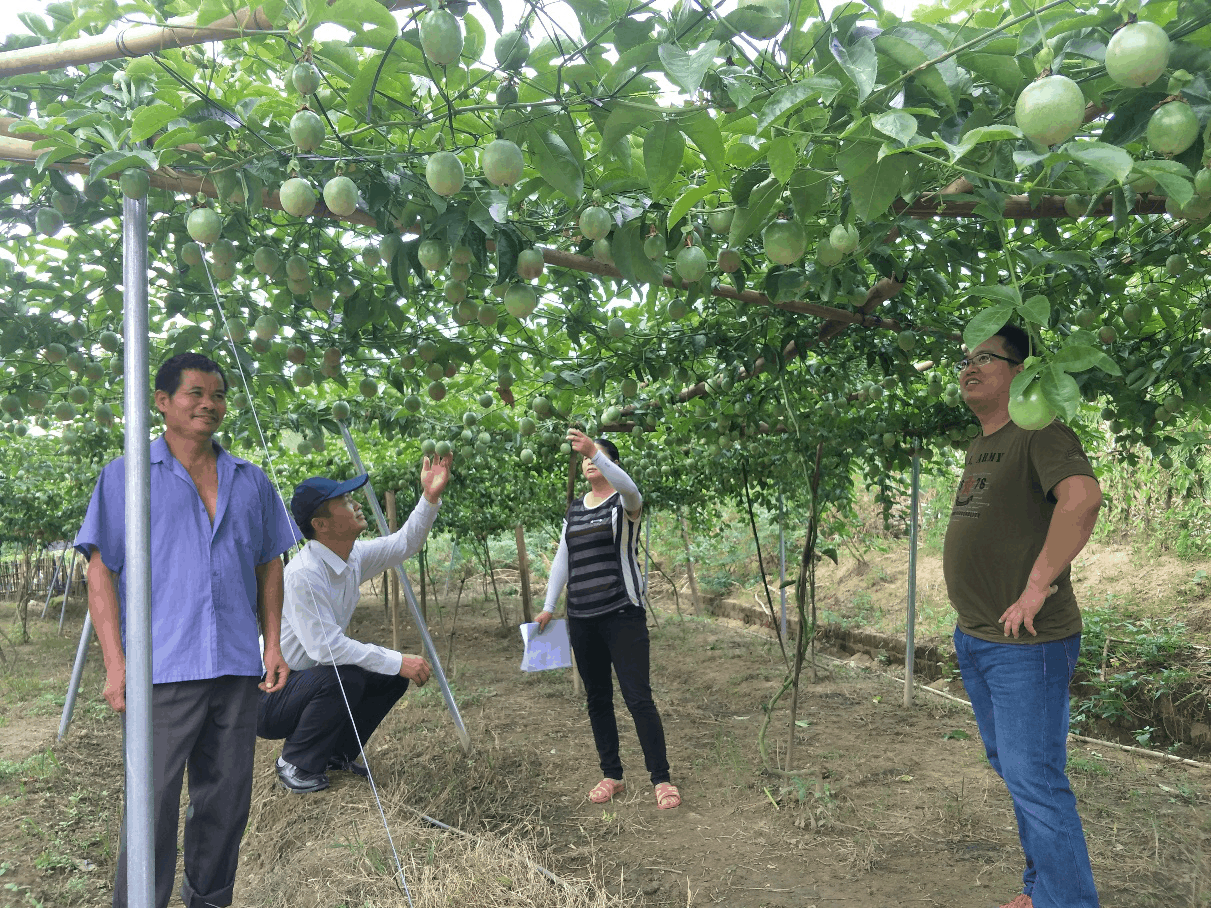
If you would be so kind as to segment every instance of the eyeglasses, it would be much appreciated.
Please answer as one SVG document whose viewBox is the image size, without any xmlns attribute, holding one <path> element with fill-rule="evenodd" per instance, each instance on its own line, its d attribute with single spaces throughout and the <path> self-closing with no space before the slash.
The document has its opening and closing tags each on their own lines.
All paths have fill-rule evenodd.
<svg viewBox="0 0 1211 908">
<path fill-rule="evenodd" d="M 962 359 L 955 364 L 955 371 L 960 374 L 970 365 L 975 365 L 978 369 L 988 365 L 994 360 L 999 360 L 1014 365 L 1020 365 L 1020 361 L 985 351 L 982 351 L 970 357 Z"/>
</svg>

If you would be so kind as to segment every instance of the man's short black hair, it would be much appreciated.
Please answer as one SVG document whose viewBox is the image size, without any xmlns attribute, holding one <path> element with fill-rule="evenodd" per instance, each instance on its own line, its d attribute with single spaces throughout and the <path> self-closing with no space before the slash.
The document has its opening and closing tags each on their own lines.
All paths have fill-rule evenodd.
<svg viewBox="0 0 1211 908">
<path fill-rule="evenodd" d="M 617 464 L 620 463 L 620 456 L 619 451 L 615 444 L 611 441 L 602 437 L 594 440 L 596 445 L 603 450 L 612 461 Z"/>
<path fill-rule="evenodd" d="M 223 391 L 228 389 L 227 379 L 221 367 L 211 359 L 201 354 L 190 352 L 185 352 L 173 356 L 164 362 L 157 371 L 154 387 L 155 391 L 165 391 L 171 398 L 179 388 L 182 372 L 187 369 L 216 374 L 223 380 Z"/>
<path fill-rule="evenodd" d="M 328 509 L 329 501 L 325 501 L 318 505 L 309 517 L 300 525 L 300 529 L 305 539 L 312 540 L 316 538 L 315 531 L 312 521 L 315 517 L 320 517 L 326 519 L 332 516 Z"/>
<path fill-rule="evenodd" d="M 1002 338 L 1004 348 L 1008 355 L 1019 362 L 1023 362 L 1029 354 L 1030 348 L 1030 340 L 1026 331 L 1016 325 L 1006 324 L 993 336 Z"/>
</svg>

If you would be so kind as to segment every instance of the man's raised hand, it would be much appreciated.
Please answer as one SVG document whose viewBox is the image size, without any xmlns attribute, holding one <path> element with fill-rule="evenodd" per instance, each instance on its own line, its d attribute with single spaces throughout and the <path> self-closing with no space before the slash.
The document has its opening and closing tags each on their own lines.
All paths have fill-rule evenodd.
<svg viewBox="0 0 1211 908">
<path fill-rule="evenodd" d="M 425 498 L 432 504 L 437 503 L 449 480 L 453 454 L 447 454 L 439 458 L 424 457 L 421 472 L 421 483 Z"/>
</svg>

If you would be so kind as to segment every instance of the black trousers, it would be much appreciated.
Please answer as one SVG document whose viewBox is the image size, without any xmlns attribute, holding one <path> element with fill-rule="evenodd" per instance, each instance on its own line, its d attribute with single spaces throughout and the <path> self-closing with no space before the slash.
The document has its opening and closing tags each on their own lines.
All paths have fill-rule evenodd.
<svg viewBox="0 0 1211 908">
<path fill-rule="evenodd" d="M 331 757 L 353 761 L 359 754 L 358 740 L 364 745 L 408 687 L 409 680 L 400 676 L 374 673 L 355 665 L 319 666 L 292 672 L 282 690 L 269 694 L 261 693 L 257 719 L 256 735 L 269 739 L 286 739 L 282 749 L 282 758 L 308 772 L 324 772 Z"/>
<path fill-rule="evenodd" d="M 189 770 L 189 803 L 184 832 L 184 881 L 180 894 L 187 908 L 231 905 L 240 844 L 249 813 L 256 737 L 257 677 L 225 676 L 203 681 L 154 684 L 152 690 L 154 851 L 154 891 L 156 908 L 165 908 L 171 898 L 176 871 L 180 793 L 186 764 Z M 114 887 L 113 908 L 126 908 L 128 897 L 126 858 L 126 819 L 124 815 L 122 841 Z"/>
<path fill-rule="evenodd" d="M 632 716 L 651 780 L 654 785 L 670 781 L 670 777 L 663 726 L 652 696 L 650 682 L 650 646 L 645 610 L 637 606 L 628 606 L 616 611 L 592 618 L 568 618 L 569 637 L 586 693 L 588 712 L 603 775 L 620 781 L 623 777 L 623 768 L 619 755 L 619 737 L 614 708 L 611 669 L 616 673 L 623 698 Z"/>
</svg>

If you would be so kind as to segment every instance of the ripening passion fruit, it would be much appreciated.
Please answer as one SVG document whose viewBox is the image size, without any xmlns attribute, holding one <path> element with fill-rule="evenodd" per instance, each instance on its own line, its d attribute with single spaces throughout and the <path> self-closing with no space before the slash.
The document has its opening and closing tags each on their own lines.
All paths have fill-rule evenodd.
<svg viewBox="0 0 1211 908">
<path fill-rule="evenodd" d="M 682 248 L 677 254 L 675 261 L 676 272 L 685 282 L 693 283 L 702 279 L 707 269 L 707 260 L 704 250 L 699 246 L 688 246 Z"/>
<path fill-rule="evenodd" d="M 1124 87 L 1143 87 L 1151 84 L 1163 73 L 1168 64 L 1170 52 L 1170 39 L 1162 27 L 1151 21 L 1138 21 L 1125 25 L 1113 34 L 1106 47 L 1105 62 L 1107 73 L 1115 82 Z"/>
<path fill-rule="evenodd" d="M 357 185 L 348 177 L 340 175 L 328 180 L 323 189 L 323 195 L 325 204 L 332 213 L 338 216 L 343 217 L 350 215 L 356 210 L 359 196 Z"/>
<path fill-rule="evenodd" d="M 495 186 L 504 187 L 513 185 L 521 179 L 524 168 L 524 161 L 521 149 L 516 143 L 506 139 L 496 139 L 481 151 L 480 161 L 485 177 Z"/>
<path fill-rule="evenodd" d="M 1199 119 L 1189 104 L 1178 99 L 1164 104 L 1155 111 L 1149 121 L 1146 134 L 1150 147 L 1158 153 L 1166 155 L 1177 155 L 1185 151 L 1194 143 L 1199 133 Z"/>
<path fill-rule="evenodd" d="M 320 71 L 310 62 L 299 62 L 290 71 L 290 81 L 298 92 L 305 96 L 314 94 L 320 85 L 321 77 Z"/>
<path fill-rule="evenodd" d="M 1029 84 L 1019 95 L 1015 108 L 1015 121 L 1026 137 L 1039 144 L 1050 146 L 1071 138 L 1084 122 L 1086 101 L 1080 88 L 1073 80 L 1061 75 L 1051 75 Z"/>
<path fill-rule="evenodd" d="M 530 46 L 526 35 L 518 29 L 504 33 L 494 44 L 494 54 L 496 58 L 498 67 L 508 72 L 515 72 L 521 69 L 527 61 L 530 51 Z"/>
<path fill-rule="evenodd" d="M 1044 428 L 1052 422 L 1057 414 L 1043 395 L 1041 383 L 1035 381 L 1026 390 L 1024 394 L 1018 395 L 1011 394 L 1008 407 L 1010 419 L 1017 425 L 1025 430 L 1032 431 Z"/>
<path fill-rule="evenodd" d="M 462 163 L 454 153 L 446 151 L 439 151 L 430 155 L 426 163 L 426 180 L 431 190 L 438 195 L 445 197 L 453 196 L 461 190 L 465 180 L 465 173 Z"/>
<path fill-rule="evenodd" d="M 199 244 L 206 245 L 213 243 L 219 238 L 223 225 L 222 218 L 212 209 L 205 207 L 200 207 L 190 212 L 186 220 L 186 229 L 192 239 Z"/>
<path fill-rule="evenodd" d="M 532 247 L 518 252 L 516 267 L 518 276 L 525 280 L 534 280 L 541 276 L 544 270 L 544 261 L 542 253 L 537 249 Z"/>
<path fill-rule="evenodd" d="M 314 151 L 319 148 L 325 138 L 325 129 L 323 121 L 317 114 L 307 108 L 299 111 L 292 117 L 289 127 L 289 134 L 292 141 L 301 152 L 308 153 Z"/>
<path fill-rule="evenodd" d="M 420 19 L 419 34 L 422 50 L 429 61 L 438 65 L 447 65 L 457 62 L 462 52 L 464 41 L 462 30 L 457 18 L 450 11 L 438 9 L 428 12 Z"/>
<path fill-rule="evenodd" d="M 538 300 L 537 295 L 533 288 L 524 284 L 512 284 L 504 294 L 503 302 L 506 310 L 513 318 L 520 319 L 527 317 L 535 311 Z"/>
<path fill-rule="evenodd" d="M 279 196 L 282 209 L 292 216 L 299 217 L 309 216 L 314 210 L 317 199 L 316 193 L 307 180 L 298 177 L 294 177 L 284 182 L 279 191 Z"/>
<path fill-rule="evenodd" d="M 448 245 L 440 240 L 434 239 L 426 239 L 419 244 L 417 251 L 418 262 L 428 271 L 437 271 L 444 267 L 449 260 L 450 252 Z"/>
<path fill-rule="evenodd" d="M 806 251 L 807 238 L 804 228 L 796 221 L 784 220 L 786 221 L 776 221 L 765 228 L 762 237 L 765 254 L 773 263 L 781 265 L 789 265 L 801 260 Z"/>
<path fill-rule="evenodd" d="M 595 205 L 585 208 L 579 219 L 579 225 L 582 235 L 587 239 L 593 241 L 605 238 L 613 227 L 613 219 L 607 210 Z"/>
</svg>

